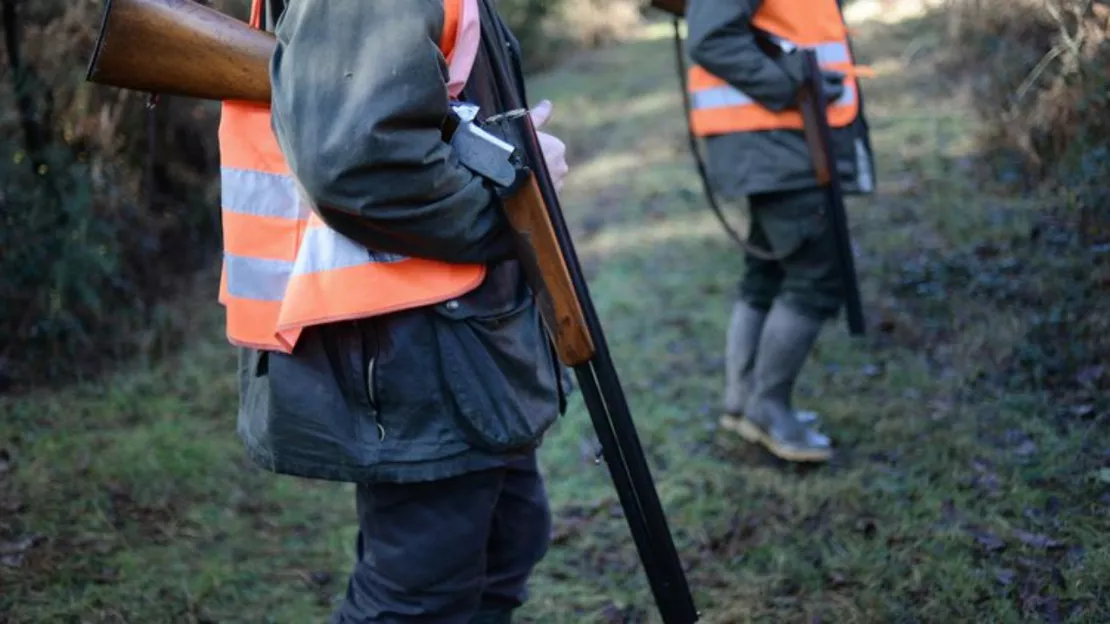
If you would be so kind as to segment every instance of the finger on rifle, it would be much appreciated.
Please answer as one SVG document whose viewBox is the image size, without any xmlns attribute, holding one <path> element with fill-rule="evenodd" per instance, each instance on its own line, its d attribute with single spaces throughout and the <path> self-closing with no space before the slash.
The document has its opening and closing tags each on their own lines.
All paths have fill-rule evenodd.
<svg viewBox="0 0 1110 624">
<path fill-rule="evenodd" d="M 539 128 L 543 126 L 550 118 L 553 112 L 553 104 L 547 99 L 541 101 L 531 109 L 530 113 L 534 127 Z"/>
</svg>

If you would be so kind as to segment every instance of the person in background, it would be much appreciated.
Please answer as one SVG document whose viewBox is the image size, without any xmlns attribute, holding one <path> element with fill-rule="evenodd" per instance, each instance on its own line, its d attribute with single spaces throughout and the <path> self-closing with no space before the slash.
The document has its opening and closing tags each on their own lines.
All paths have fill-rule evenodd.
<svg viewBox="0 0 1110 624">
<path fill-rule="evenodd" d="M 837 316 L 844 300 L 843 280 L 837 261 L 834 233 L 826 214 L 826 199 L 817 182 L 796 102 L 803 75 L 801 47 L 816 49 L 830 103 L 828 111 L 838 169 L 845 193 L 862 194 L 874 192 L 873 157 L 858 84 L 855 79 L 849 37 L 837 0 L 688 0 L 686 14 L 689 32 L 687 50 L 695 64 L 690 70 L 691 124 L 696 135 L 704 139 L 710 182 L 728 202 L 748 201 L 750 227 L 744 272 L 726 336 L 726 375 L 721 426 L 789 461 L 825 462 L 832 457 L 832 441 L 817 429 L 816 415 L 795 410 L 791 399 L 796 380 L 824 325 Z"/>
</svg>

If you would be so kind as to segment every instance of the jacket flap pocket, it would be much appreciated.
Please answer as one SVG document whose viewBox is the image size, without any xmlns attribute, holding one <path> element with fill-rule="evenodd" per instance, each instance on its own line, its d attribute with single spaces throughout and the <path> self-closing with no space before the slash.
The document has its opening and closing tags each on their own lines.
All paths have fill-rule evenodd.
<svg viewBox="0 0 1110 624">
<path fill-rule="evenodd" d="M 489 268 L 486 278 L 478 288 L 460 297 L 436 305 L 432 308 L 441 316 L 455 320 L 466 320 L 470 319 L 493 320 L 513 316 L 531 304 L 532 294 L 523 278 L 523 272 L 518 260 L 513 259 L 504 261 Z"/>
</svg>

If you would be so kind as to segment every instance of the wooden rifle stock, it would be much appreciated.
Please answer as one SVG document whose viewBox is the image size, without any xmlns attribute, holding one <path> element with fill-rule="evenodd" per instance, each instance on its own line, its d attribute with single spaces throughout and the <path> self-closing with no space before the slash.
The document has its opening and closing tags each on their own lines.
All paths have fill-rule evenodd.
<svg viewBox="0 0 1110 624">
<path fill-rule="evenodd" d="M 584 364 L 594 356 L 595 348 L 564 256 L 560 248 L 558 239 L 534 172 L 529 170 L 515 192 L 504 200 L 504 209 L 511 226 L 519 238 L 519 249 L 530 256 L 523 264 L 526 270 L 539 274 L 530 277 L 544 286 L 537 294 L 540 308 L 561 360 L 565 365 L 573 367 Z M 531 120 L 526 111 L 504 116 L 510 123 L 531 125 Z"/>
<path fill-rule="evenodd" d="M 829 168 L 829 160 L 828 147 L 824 142 L 820 131 L 821 117 L 818 113 L 817 96 L 813 82 L 807 80 L 798 91 L 798 104 L 803 120 L 803 133 L 815 172 L 815 177 L 818 184 L 823 187 L 830 184 L 832 177 Z"/>
<path fill-rule="evenodd" d="M 85 79 L 93 83 L 144 92 L 174 95 L 211 100 L 233 100 L 269 103 L 271 98 L 269 63 L 277 42 L 273 35 L 192 0 L 105 0 L 101 25 Z"/>
</svg>

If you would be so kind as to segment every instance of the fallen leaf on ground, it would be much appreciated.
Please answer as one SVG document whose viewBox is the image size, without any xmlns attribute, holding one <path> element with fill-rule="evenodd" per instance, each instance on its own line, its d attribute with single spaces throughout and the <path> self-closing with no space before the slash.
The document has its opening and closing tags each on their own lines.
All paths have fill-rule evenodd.
<svg viewBox="0 0 1110 624">
<path fill-rule="evenodd" d="M 1006 542 L 996 535 L 986 531 L 972 531 L 976 542 L 988 552 L 998 552 L 1006 548 Z"/>
<path fill-rule="evenodd" d="M 10 542 L 0 542 L 0 565 L 8 567 L 19 567 L 23 564 L 26 552 L 38 544 L 44 541 L 45 537 L 35 534 L 31 534 Z"/>
<path fill-rule="evenodd" d="M 1013 530 L 1014 537 L 1026 545 L 1037 548 L 1053 549 L 1062 547 L 1063 543 L 1043 535 L 1028 532 L 1021 530 Z"/>
</svg>

